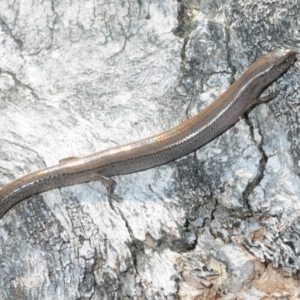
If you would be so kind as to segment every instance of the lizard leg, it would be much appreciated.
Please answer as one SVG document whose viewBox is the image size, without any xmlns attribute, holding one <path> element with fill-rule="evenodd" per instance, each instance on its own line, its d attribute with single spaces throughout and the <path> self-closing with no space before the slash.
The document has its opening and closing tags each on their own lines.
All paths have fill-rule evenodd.
<svg viewBox="0 0 300 300">
<path fill-rule="evenodd" d="M 116 185 L 116 181 L 113 179 L 109 177 L 105 176 L 101 174 L 97 174 L 96 177 L 97 181 L 98 180 L 106 187 L 107 191 L 108 197 L 113 199 L 117 201 L 123 200 L 121 199 L 123 198 L 113 193 Z"/>
</svg>

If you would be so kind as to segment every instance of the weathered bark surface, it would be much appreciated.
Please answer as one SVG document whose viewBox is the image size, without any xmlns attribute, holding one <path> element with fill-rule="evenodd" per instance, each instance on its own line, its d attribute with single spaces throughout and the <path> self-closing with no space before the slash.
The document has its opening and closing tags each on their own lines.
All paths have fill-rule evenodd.
<svg viewBox="0 0 300 300">
<path fill-rule="evenodd" d="M 107 199 L 105 188 L 98 182 L 54 190 L 30 198 L 11 209 L 0 221 L 0 299 L 268 299 L 272 297 L 297 297 L 300 293 L 298 275 L 300 268 L 300 217 L 299 62 L 267 90 L 280 90 L 280 95 L 270 103 L 257 106 L 227 132 L 208 145 L 180 160 L 151 170 L 115 178 L 117 182 L 116 193 L 122 196 L 123 201 L 110 203 Z M 0 14 L 0 187 L 25 174 L 57 163 L 60 159 L 70 156 L 82 156 L 105 148 L 132 141 L 166 130 L 193 115 L 212 101 L 255 60 L 263 54 L 281 46 L 295 48 L 300 37 L 299 23 L 300 1 L 178 1 L 48 1 L 2 0 Z"/>
</svg>

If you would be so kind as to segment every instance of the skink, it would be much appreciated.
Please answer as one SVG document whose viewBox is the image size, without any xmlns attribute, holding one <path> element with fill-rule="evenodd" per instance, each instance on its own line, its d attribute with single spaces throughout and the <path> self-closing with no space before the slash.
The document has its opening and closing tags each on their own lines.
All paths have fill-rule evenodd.
<svg viewBox="0 0 300 300">
<path fill-rule="evenodd" d="M 278 77 L 294 62 L 297 52 L 285 49 L 278 49 L 261 57 L 254 63 L 222 94 L 211 104 L 190 119 L 169 130 L 154 136 L 131 143 L 115 147 L 80 158 L 65 159 L 60 164 L 31 173 L 9 184 L 0 191 L 0 218 L 11 208 L 21 201 L 31 196 L 48 190 L 93 181 L 99 180 L 108 186 L 110 194 L 113 181 L 110 177 L 116 175 L 127 174 L 155 167 L 177 159 L 190 153 L 211 141 L 234 124 L 247 109 L 256 104 L 270 100 L 273 96 L 266 97 L 261 99 L 257 98 L 264 88 Z"/>
</svg>

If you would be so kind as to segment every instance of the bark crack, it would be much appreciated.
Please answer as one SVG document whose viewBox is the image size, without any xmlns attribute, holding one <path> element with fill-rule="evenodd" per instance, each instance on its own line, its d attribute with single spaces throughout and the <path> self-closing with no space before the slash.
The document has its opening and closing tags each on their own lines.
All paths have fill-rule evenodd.
<svg viewBox="0 0 300 300">
<path fill-rule="evenodd" d="M 33 89 L 33 88 L 28 85 L 21 82 L 17 77 L 17 75 L 12 72 L 8 71 L 2 71 L 2 73 L 0 69 L 0 75 L 1 73 L 10 75 L 13 79 L 16 85 L 29 90 L 33 97 L 37 100 L 39 100 L 39 97 L 38 96 Z"/>
<path fill-rule="evenodd" d="M 128 221 L 123 213 L 119 208 L 115 207 L 114 202 L 113 204 L 114 200 L 110 197 L 108 197 L 109 204 L 112 210 L 119 214 L 124 222 L 132 241 L 132 246 L 128 245 L 128 248 L 131 254 L 132 258 L 133 264 L 136 274 L 139 274 L 137 264 L 137 255 L 138 247 L 135 241 L 135 239 L 133 231 Z"/>
<path fill-rule="evenodd" d="M 260 152 L 261 156 L 261 157 L 257 171 L 257 174 L 253 180 L 248 184 L 243 193 L 243 199 L 252 217 L 252 211 L 251 206 L 249 202 L 249 197 L 252 193 L 255 188 L 259 185 L 263 178 L 266 167 L 267 161 L 268 161 L 268 157 L 262 146 L 263 142 L 263 137 L 259 129 L 259 134 L 260 134 L 262 138 L 261 142 L 257 145 L 258 151 Z M 253 124 L 247 113 L 245 113 L 245 119 L 246 123 L 249 127 L 251 137 L 255 144 L 256 142 L 254 134 Z"/>
<path fill-rule="evenodd" d="M 19 47 L 21 49 L 23 49 L 23 44 L 22 40 L 18 39 L 13 33 L 11 29 L 8 25 L 4 20 L 0 18 L 0 26 L 4 32 L 8 33 L 8 34 L 14 41 Z"/>
</svg>

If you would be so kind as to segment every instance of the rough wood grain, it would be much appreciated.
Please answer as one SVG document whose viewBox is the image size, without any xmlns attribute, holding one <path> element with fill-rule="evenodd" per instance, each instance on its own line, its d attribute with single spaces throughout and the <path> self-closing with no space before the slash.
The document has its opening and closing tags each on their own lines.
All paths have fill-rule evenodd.
<svg viewBox="0 0 300 300">
<path fill-rule="evenodd" d="M 300 269 L 299 250 L 300 211 L 299 90 L 299 62 L 269 88 L 280 90 L 279 96 L 269 104 L 255 108 L 230 130 L 209 145 L 181 160 L 158 168 L 117 178 L 117 193 L 123 197 L 123 202 L 108 202 L 104 187 L 98 182 L 54 190 L 31 198 L 13 208 L 0 222 L 0 299 L 264 299 L 286 297 L 297 297 L 300 293 L 297 275 Z M 260 55 L 281 46 L 295 49 L 300 34 L 298 23 L 300 4 L 296 1 L 157 1 L 14 1 L 2 0 L 0 14 L 0 187 L 31 171 L 55 164 L 62 158 L 84 155 L 112 146 L 135 140 L 166 130 L 191 116 L 212 101 Z"/>
</svg>

